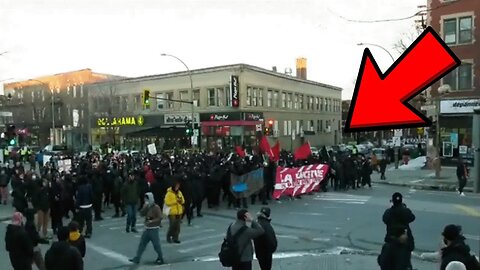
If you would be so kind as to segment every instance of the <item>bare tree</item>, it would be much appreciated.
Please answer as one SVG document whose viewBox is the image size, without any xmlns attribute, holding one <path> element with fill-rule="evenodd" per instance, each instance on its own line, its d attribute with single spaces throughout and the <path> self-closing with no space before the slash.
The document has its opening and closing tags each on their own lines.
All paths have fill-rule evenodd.
<svg viewBox="0 0 480 270">
<path fill-rule="evenodd" d="M 90 92 L 91 96 L 91 100 L 94 106 L 92 111 L 94 115 L 98 118 L 104 118 L 110 120 L 114 115 L 114 113 L 120 110 L 121 104 L 115 100 L 118 98 L 116 85 L 114 80 L 99 84 L 95 86 L 95 91 Z M 116 134 L 118 127 L 108 125 L 103 127 L 106 131 L 107 138 L 107 142 L 113 145 L 116 145 Z"/>
<path fill-rule="evenodd" d="M 422 33 L 423 29 L 422 27 L 418 27 L 418 25 L 414 25 L 409 31 L 402 33 L 400 39 L 396 42 L 394 43 L 393 47 L 399 54 L 403 54 L 404 51 L 416 40 L 418 36 Z"/>
</svg>

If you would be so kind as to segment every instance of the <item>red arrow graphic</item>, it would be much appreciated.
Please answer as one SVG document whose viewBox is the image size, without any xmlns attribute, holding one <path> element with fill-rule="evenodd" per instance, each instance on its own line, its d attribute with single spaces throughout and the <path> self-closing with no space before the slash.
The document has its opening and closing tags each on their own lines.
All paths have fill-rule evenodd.
<svg viewBox="0 0 480 270">
<path fill-rule="evenodd" d="M 370 130 L 380 130 L 385 129 L 418 127 L 431 125 L 431 121 L 410 105 L 408 101 L 430 86 L 436 81 L 460 65 L 460 61 L 451 50 L 431 27 L 428 27 L 390 68 L 383 75 L 368 48 L 364 52 L 358 76 L 345 127 L 346 132 Z"/>
</svg>

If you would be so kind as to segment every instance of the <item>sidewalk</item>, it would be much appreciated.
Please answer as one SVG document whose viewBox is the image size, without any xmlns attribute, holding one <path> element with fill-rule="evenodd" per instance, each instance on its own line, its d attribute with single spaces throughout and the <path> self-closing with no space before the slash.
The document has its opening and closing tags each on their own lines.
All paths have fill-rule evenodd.
<svg viewBox="0 0 480 270">
<path fill-rule="evenodd" d="M 380 180 L 380 174 L 375 172 L 372 175 L 372 183 L 409 187 L 420 190 L 429 190 L 452 191 L 456 191 L 457 189 L 456 167 L 442 167 L 440 174 L 440 179 L 435 179 L 435 170 L 424 170 L 420 169 L 412 170 L 407 170 L 395 169 L 394 166 L 389 166 L 386 171 L 386 180 Z M 468 178 L 467 184 L 464 190 L 466 192 L 473 192 L 473 180 Z"/>
<path fill-rule="evenodd" d="M 272 269 L 291 270 L 295 270 L 299 269 L 306 270 L 322 269 L 337 270 L 366 270 L 379 269 L 376 256 L 366 255 L 317 255 L 314 254 L 310 255 L 286 258 L 274 258 L 273 262 Z M 152 269 L 173 270 L 220 270 L 229 269 L 221 266 L 220 262 L 211 260 L 213 261 L 200 261 L 179 263 L 170 265 L 155 266 L 153 265 L 144 265 L 135 269 L 142 270 Z M 439 267 L 438 263 L 429 262 L 412 259 L 412 262 L 414 269 L 429 270 L 435 270 Z M 258 263 L 255 259 L 252 263 L 254 270 L 260 270 Z"/>
</svg>

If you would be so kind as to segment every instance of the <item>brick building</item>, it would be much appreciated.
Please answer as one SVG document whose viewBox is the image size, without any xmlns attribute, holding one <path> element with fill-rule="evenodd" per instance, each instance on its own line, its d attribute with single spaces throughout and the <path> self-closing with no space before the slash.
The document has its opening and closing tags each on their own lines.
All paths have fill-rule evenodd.
<svg viewBox="0 0 480 270">
<path fill-rule="evenodd" d="M 430 88 L 433 105 L 440 103 L 439 109 L 431 105 L 432 111 L 427 112 L 435 120 L 439 121 L 440 146 L 444 157 L 458 157 L 460 148 L 464 154 L 466 149 L 470 149 L 472 136 L 472 119 L 473 109 L 480 106 L 480 0 L 428 0 L 427 24 L 433 27 L 458 57 L 461 61 L 461 66 L 451 72 Z M 440 95 L 438 89 L 449 89 L 448 93 Z"/>
</svg>

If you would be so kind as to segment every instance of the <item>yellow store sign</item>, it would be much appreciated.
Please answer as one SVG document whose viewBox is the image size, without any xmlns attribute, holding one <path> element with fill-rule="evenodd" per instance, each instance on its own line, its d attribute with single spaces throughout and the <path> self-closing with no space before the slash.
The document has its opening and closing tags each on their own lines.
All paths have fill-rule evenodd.
<svg viewBox="0 0 480 270">
<path fill-rule="evenodd" d="M 144 124 L 144 120 L 143 116 L 128 116 L 124 117 L 113 117 L 109 118 L 109 117 L 98 118 L 97 121 L 97 126 L 102 127 L 106 127 L 111 126 L 115 127 L 124 126 L 143 126 Z"/>
</svg>

